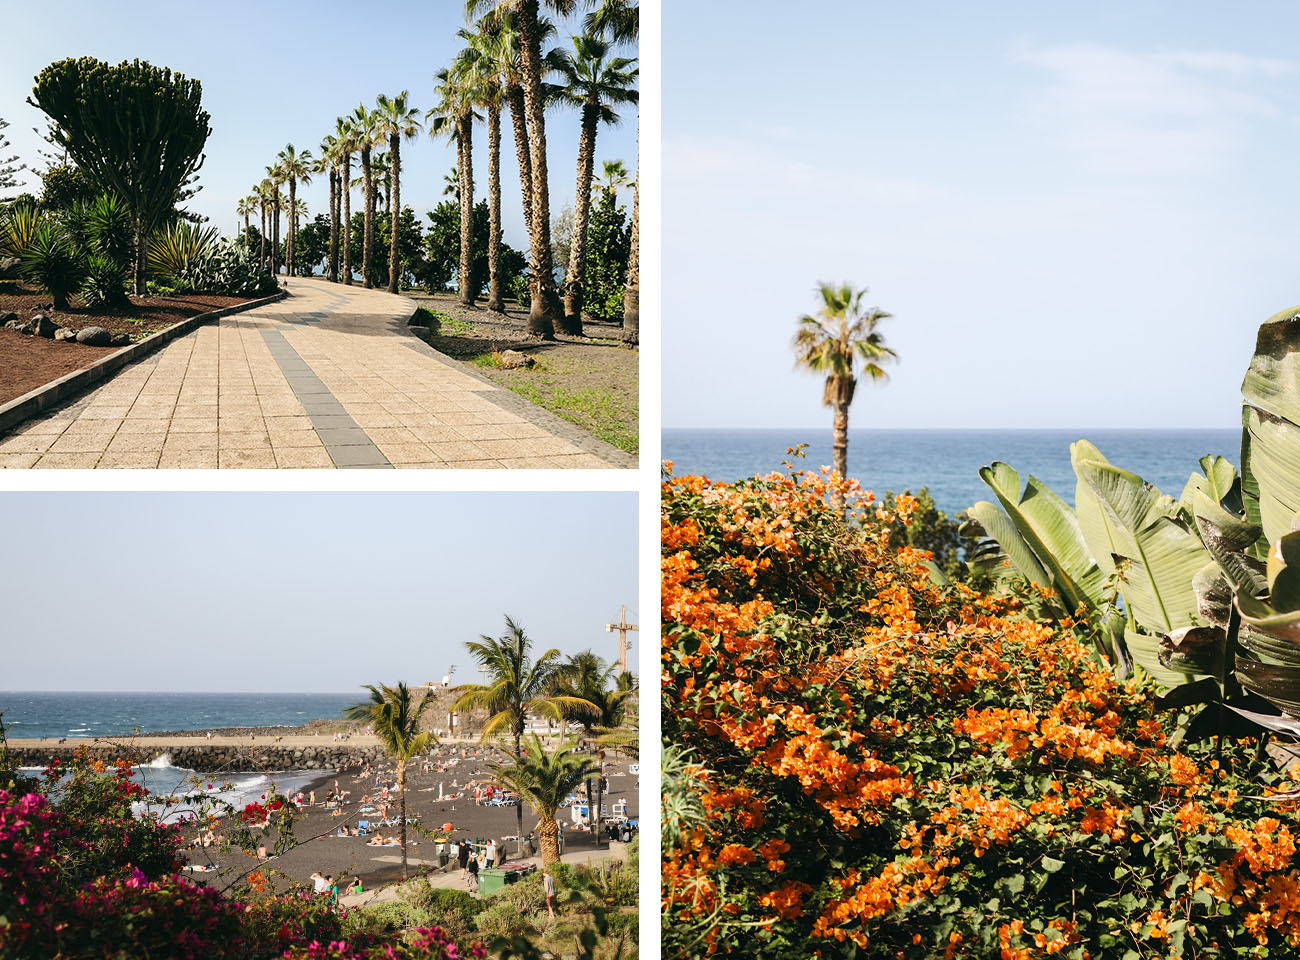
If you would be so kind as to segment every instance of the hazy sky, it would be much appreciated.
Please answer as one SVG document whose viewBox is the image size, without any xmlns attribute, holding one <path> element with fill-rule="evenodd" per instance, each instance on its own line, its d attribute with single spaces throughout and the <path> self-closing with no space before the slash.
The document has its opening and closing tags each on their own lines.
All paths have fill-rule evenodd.
<svg viewBox="0 0 1300 960">
<path fill-rule="evenodd" d="M 212 219 L 229 236 L 236 228 L 235 204 L 265 176 L 264 169 L 289 142 L 318 156 L 320 140 L 334 129 L 334 120 L 363 102 L 373 109 L 377 94 L 409 90 L 411 104 L 423 112 L 434 105 L 434 76 L 465 45 L 454 34 L 465 25 L 463 0 L 376 2 L 361 6 L 329 0 L 268 4 L 241 0 L 194 4 L 138 0 L 126 4 L 87 0 L 50 0 L 39 4 L 5 4 L 4 33 L 11 40 L 0 60 L 0 117 L 11 123 L 6 133 L 24 162 L 42 168 L 36 149 L 48 147 L 31 129 L 45 130 L 45 114 L 26 103 L 36 74 L 47 64 L 66 57 L 91 56 L 111 62 L 140 58 L 200 80 L 212 130 L 199 180 L 203 188 L 188 207 Z M 402 146 L 402 199 L 426 225 L 425 213 L 443 199 L 444 177 L 456 163 L 455 145 L 424 136 Z M 580 116 L 569 108 L 556 108 L 547 117 L 548 157 L 553 213 L 573 201 Z M 503 225 L 506 242 L 526 252 L 513 133 L 505 113 L 502 145 Z M 596 171 L 605 159 L 622 159 L 630 171 L 636 167 L 636 110 L 625 109 L 621 126 L 600 128 L 597 139 Z M 474 134 L 475 198 L 487 195 L 486 127 L 479 123 Z M 328 213 L 328 179 L 320 176 L 299 192 L 311 214 Z M 562 27 L 558 40 L 571 50 L 570 35 L 581 31 L 577 17 Z M 353 211 L 360 211 L 359 189 L 353 193 Z"/>
<path fill-rule="evenodd" d="M 870 287 L 869 301 L 895 314 L 881 328 L 902 357 L 889 387 L 859 391 L 850 425 L 881 427 L 1230 427 L 1239 422 L 1239 389 L 1260 321 L 1299 302 L 1295 165 L 1300 146 L 1300 60 L 1293 49 L 1300 9 L 1282 2 L 1241 5 L 1126 1 L 1088 4 L 827 2 L 815 5 L 667 0 L 664 11 L 664 423 L 668 426 L 830 426 L 816 378 L 794 372 L 789 344 L 797 315 L 814 310 L 816 282 L 846 280 Z"/>
<path fill-rule="evenodd" d="M 603 632 L 625 602 L 636 613 L 636 496 L 628 493 L 37 493 L 10 492 L 0 496 L 0 525 L 11 560 L 3 585 L 2 689 L 20 690 L 349 691 L 364 683 L 440 681 L 452 663 L 460 682 L 477 682 L 479 675 L 462 644 L 483 634 L 499 636 L 507 613 L 525 627 L 538 653 L 555 646 L 567 654 L 590 648 L 616 662 L 617 635 Z"/>
</svg>

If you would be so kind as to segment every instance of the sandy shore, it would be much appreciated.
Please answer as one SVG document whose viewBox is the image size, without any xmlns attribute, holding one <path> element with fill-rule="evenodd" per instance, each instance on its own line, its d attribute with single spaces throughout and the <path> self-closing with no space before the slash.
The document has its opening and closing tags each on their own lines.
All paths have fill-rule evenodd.
<svg viewBox="0 0 1300 960">
<path fill-rule="evenodd" d="M 303 883 L 316 871 L 337 877 L 359 876 L 368 888 L 401 878 L 400 847 L 368 847 L 365 837 L 333 837 L 339 825 L 383 819 L 380 813 L 361 813 L 363 807 L 381 808 L 382 803 L 365 803 L 363 797 L 376 793 L 376 780 L 392 780 L 392 763 L 373 766 L 368 777 L 357 767 L 318 778 L 305 791 L 315 790 L 317 805 L 306 807 L 294 827 L 296 847 L 261 866 L 264 872 L 276 871 Z M 489 764 L 494 760 L 492 748 L 475 745 L 443 745 L 433 752 L 430 764 L 415 763 L 408 769 L 407 816 L 421 816 L 420 829 L 409 829 L 408 850 L 412 876 L 437 866 L 436 837 L 451 836 L 459 840 L 501 838 L 517 834 L 516 808 L 476 805 L 472 786 L 464 793 L 466 784 L 490 779 Z M 217 888 L 259 864 L 258 860 L 239 851 L 223 852 L 211 848 L 188 850 L 185 854 L 191 863 L 215 867 L 217 872 L 192 874 Z M 605 772 L 610 788 L 603 801 L 609 811 L 619 799 L 626 799 L 629 817 L 637 817 L 637 775 L 630 773 L 627 758 L 606 761 Z M 603 856 L 608 848 L 607 840 L 598 848 L 592 835 L 574 828 L 569 808 L 559 811 L 564 828 L 565 854 Z M 324 807 L 324 799 L 336 781 L 349 794 L 338 817 Z M 524 805 L 524 832 L 536 831 L 536 815 Z M 397 817 L 396 791 L 390 791 L 389 815 Z M 310 744 L 330 743 L 330 738 L 307 738 Z M 397 833 L 395 824 L 382 830 L 385 835 Z M 449 834 L 441 828 L 450 822 L 453 828 Z M 456 762 L 440 772 L 436 766 Z M 352 737 L 350 742 L 357 744 L 364 738 Z M 507 846 L 512 855 L 516 846 L 512 843 Z M 440 785 L 445 798 L 438 799 Z"/>
</svg>

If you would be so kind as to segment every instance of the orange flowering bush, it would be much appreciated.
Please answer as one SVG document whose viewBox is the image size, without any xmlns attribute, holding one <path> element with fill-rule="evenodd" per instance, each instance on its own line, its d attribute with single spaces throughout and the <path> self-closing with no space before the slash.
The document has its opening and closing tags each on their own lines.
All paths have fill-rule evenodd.
<svg viewBox="0 0 1300 960">
<path fill-rule="evenodd" d="M 933 576 L 929 556 L 896 536 L 916 505 L 904 496 L 884 504 L 836 477 L 790 470 L 732 484 L 666 474 L 662 489 L 663 721 L 666 756 L 663 894 L 664 956 L 958 958 L 1283 956 L 1300 949 L 1300 874 L 1290 781 L 1255 760 L 1253 745 L 1229 742 L 1170 748 L 1179 715 L 1154 711 L 1154 690 L 1117 679 L 1084 636 L 1088 626 L 1035 620 L 1035 597 L 983 596 L 968 585 Z M 845 518 L 827 505 L 833 490 L 849 503 Z"/>
</svg>

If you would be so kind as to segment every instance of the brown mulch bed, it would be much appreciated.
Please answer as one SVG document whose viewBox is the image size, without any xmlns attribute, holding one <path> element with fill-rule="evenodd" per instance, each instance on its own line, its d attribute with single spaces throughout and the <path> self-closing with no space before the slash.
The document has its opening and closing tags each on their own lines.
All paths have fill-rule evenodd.
<svg viewBox="0 0 1300 960">
<path fill-rule="evenodd" d="M 48 296 L 30 287 L 19 285 L 0 285 L 0 313 L 11 311 L 17 314 L 20 322 L 26 322 L 37 312 L 45 313 L 56 325 L 76 330 L 91 326 L 101 326 L 113 334 L 127 333 L 134 342 L 198 314 L 247 301 L 248 298 L 209 296 L 131 297 L 132 308 L 75 308 L 69 311 L 53 310 Z M 45 384 L 84 367 L 120 348 L 116 347 L 91 347 L 71 341 L 59 342 L 0 328 L 0 404 L 9 401 Z"/>
</svg>

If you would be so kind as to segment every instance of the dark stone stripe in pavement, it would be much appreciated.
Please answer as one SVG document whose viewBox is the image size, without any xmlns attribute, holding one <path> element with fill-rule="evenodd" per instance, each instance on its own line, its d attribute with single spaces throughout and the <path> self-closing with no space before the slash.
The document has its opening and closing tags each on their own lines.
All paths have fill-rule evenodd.
<svg viewBox="0 0 1300 960">
<path fill-rule="evenodd" d="M 344 408 L 278 330 L 263 330 L 262 334 L 273 357 L 281 369 L 299 401 L 303 406 L 335 465 L 340 468 L 392 468 L 391 464 L 365 432 L 346 412 Z"/>
</svg>

